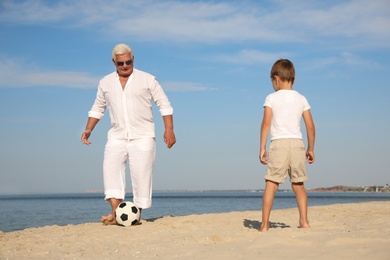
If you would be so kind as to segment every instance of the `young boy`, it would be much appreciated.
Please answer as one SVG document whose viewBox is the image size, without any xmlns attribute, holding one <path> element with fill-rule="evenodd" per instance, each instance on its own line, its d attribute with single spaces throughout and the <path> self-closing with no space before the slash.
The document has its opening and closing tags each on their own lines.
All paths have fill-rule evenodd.
<svg viewBox="0 0 390 260">
<path fill-rule="evenodd" d="M 314 154 L 315 128 L 310 111 L 310 107 L 305 97 L 292 89 L 295 78 L 295 71 L 293 63 L 286 59 L 280 59 L 274 63 L 270 75 L 273 87 L 276 92 L 267 96 L 264 105 L 264 114 L 261 127 L 260 144 L 260 152 L 259 156 L 261 163 L 267 165 L 267 169 L 265 178 L 266 182 L 266 186 L 263 198 L 262 211 L 262 222 L 259 231 L 264 232 L 268 231 L 269 227 L 269 220 L 275 194 L 278 189 L 280 183 L 284 182 L 288 173 L 295 194 L 299 212 L 299 227 L 304 228 L 310 228 L 307 213 L 308 204 L 307 197 L 303 182 L 307 180 L 306 171 L 306 159 L 309 164 L 314 162 L 315 158 Z M 302 138 L 302 134 L 300 128 L 300 123 L 302 116 L 306 126 L 308 145 L 306 152 Z M 271 144 L 267 155 L 266 146 L 268 135 L 271 129 Z"/>
</svg>

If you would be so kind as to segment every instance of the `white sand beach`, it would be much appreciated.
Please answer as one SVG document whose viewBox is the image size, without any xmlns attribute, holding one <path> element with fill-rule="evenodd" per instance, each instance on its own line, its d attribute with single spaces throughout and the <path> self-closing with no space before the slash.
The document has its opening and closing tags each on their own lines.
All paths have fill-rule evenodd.
<svg viewBox="0 0 390 260">
<path fill-rule="evenodd" d="M 194 215 L 178 217 L 163 217 L 153 220 L 142 220 L 142 225 L 129 227 L 113 226 L 105 226 L 98 222 L 63 226 L 48 226 L 11 232 L 0 232 L 0 259 L 192 259 L 339 259 L 390 259 L 390 202 L 370 202 L 355 204 L 343 204 L 309 207 L 310 230 L 297 228 L 298 212 L 296 208 L 271 211 L 271 229 L 266 233 L 257 232 L 261 219 L 261 211 L 253 211 Z"/>
</svg>

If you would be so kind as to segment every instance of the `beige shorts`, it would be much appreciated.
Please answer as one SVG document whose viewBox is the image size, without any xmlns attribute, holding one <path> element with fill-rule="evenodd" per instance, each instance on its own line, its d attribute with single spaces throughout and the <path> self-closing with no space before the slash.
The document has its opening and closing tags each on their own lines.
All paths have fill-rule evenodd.
<svg viewBox="0 0 390 260">
<path fill-rule="evenodd" d="M 306 181 L 308 179 L 306 175 L 306 156 L 304 144 L 301 139 L 284 138 L 286 139 L 281 139 L 273 140 L 270 145 L 268 155 L 267 170 L 266 174 L 265 179 L 278 183 L 284 183 L 288 173 L 290 177 L 290 182 L 294 183 Z"/>
</svg>

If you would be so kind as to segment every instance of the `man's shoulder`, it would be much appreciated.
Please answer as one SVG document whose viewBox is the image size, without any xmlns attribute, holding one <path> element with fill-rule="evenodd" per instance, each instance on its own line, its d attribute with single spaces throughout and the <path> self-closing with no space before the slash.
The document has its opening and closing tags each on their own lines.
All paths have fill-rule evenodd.
<svg viewBox="0 0 390 260">
<path fill-rule="evenodd" d="M 104 76 L 101 80 L 102 81 L 110 80 L 117 77 L 117 74 L 115 70 L 114 72 L 112 72 Z"/>
<path fill-rule="evenodd" d="M 156 78 L 155 76 L 147 72 L 137 69 L 134 68 L 133 71 L 135 77 L 139 77 L 152 78 Z"/>
</svg>

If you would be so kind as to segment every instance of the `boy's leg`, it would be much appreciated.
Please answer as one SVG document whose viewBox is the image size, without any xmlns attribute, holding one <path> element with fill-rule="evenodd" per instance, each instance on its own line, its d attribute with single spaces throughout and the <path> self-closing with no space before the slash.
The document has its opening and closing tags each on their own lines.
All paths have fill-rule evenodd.
<svg viewBox="0 0 390 260">
<path fill-rule="evenodd" d="M 302 228 L 310 228 L 310 226 L 308 220 L 308 200 L 303 181 L 298 183 L 292 183 L 292 188 L 295 194 L 298 208 L 299 212 L 299 227 Z"/>
<path fill-rule="evenodd" d="M 269 225 L 269 220 L 275 194 L 278 189 L 279 185 L 278 183 L 267 180 L 266 182 L 266 186 L 263 197 L 262 210 L 262 221 L 261 226 L 259 230 L 260 232 L 264 232 L 268 231 Z"/>
</svg>

